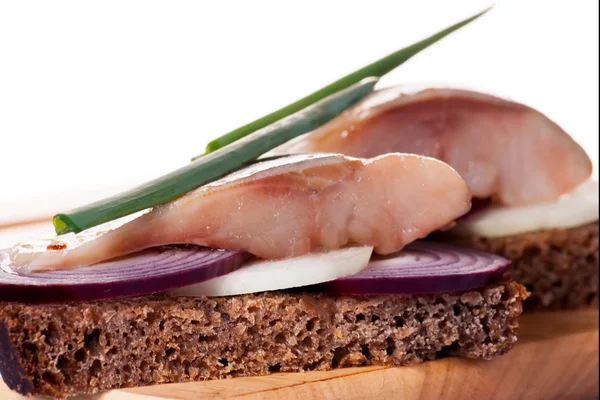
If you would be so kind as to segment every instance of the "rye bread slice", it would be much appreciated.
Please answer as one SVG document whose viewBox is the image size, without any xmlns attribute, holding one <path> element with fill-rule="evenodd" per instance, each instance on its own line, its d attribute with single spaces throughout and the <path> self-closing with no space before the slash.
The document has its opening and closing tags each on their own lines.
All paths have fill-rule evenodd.
<svg viewBox="0 0 600 400">
<path fill-rule="evenodd" d="M 516 341 L 517 319 L 522 310 L 522 300 L 528 295 L 522 285 L 506 282 L 478 290 L 461 293 L 415 296 L 388 295 L 355 297 L 276 292 L 218 298 L 188 298 L 157 295 L 92 302 L 48 305 L 0 304 L 0 372 L 8 386 L 22 394 L 61 397 L 125 387 L 266 374 L 271 372 L 319 370 L 362 365 L 408 365 L 448 355 L 487 359 L 506 353 Z"/>
<path fill-rule="evenodd" d="M 470 237 L 451 241 L 458 244 L 498 254 L 512 260 L 511 273 L 512 279 L 524 285 L 531 294 L 524 305 L 526 310 L 561 309 L 572 309 L 598 304 L 599 256 L 599 226 L 596 222 L 570 229 L 554 229 L 497 238 Z"/>
</svg>

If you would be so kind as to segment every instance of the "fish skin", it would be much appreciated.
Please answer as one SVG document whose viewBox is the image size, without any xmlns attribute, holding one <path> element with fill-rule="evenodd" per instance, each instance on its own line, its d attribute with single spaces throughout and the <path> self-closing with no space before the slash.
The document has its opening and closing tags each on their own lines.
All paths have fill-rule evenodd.
<svg viewBox="0 0 600 400">
<path fill-rule="evenodd" d="M 191 192 L 172 202 L 156 208 L 142 216 L 77 247 L 61 251 L 47 251 L 28 256 L 26 265 L 19 265 L 18 257 L 13 260 L 17 269 L 32 271 L 67 268 L 94 264 L 151 247 L 170 244 L 194 244 L 216 248 L 243 249 L 261 258 L 276 259 L 297 256 L 311 252 L 335 249 L 351 244 L 374 245 L 376 253 L 387 254 L 400 250 L 403 246 L 451 222 L 470 209 L 470 193 L 464 181 L 451 167 L 435 159 L 413 155 L 391 154 L 370 159 L 359 159 L 341 155 L 311 154 L 291 157 L 258 163 Z"/>
<path fill-rule="evenodd" d="M 593 164 L 583 149 L 560 127 L 541 113 L 527 106 L 478 92 L 448 88 L 436 88 L 414 91 L 402 85 L 377 91 L 333 120 L 316 130 L 287 143 L 272 151 L 268 155 L 320 152 L 335 152 L 357 157 L 372 157 L 391 152 L 413 153 L 440 159 L 455 168 L 467 182 L 475 198 L 490 198 L 503 205 L 515 206 L 535 204 L 553 201 L 575 188 L 590 177 Z"/>
</svg>

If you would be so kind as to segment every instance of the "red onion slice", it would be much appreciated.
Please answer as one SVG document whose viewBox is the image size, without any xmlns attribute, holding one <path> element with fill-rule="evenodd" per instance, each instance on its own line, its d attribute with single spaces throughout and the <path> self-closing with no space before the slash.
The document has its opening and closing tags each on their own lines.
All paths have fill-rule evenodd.
<svg viewBox="0 0 600 400">
<path fill-rule="evenodd" d="M 461 291 L 475 289 L 500 280 L 510 263 L 508 259 L 492 254 L 470 249 L 439 243 L 424 241 L 417 241 L 407 246 L 400 252 L 384 257 L 374 257 L 367 268 L 355 275 L 317 285 L 311 286 L 309 290 L 348 295 L 403 294 L 420 294 Z"/>
<path fill-rule="evenodd" d="M 21 275 L 12 272 L 0 261 L 0 301 L 16 301 L 30 303 L 47 303 L 63 301 L 77 301 L 96 300 L 127 296 L 143 295 L 180 287 L 200 282 L 226 274 L 240 268 L 244 263 L 246 252 L 205 248 L 194 246 L 169 246 L 150 249 L 138 254 L 91 266 L 75 269 L 36 273 Z"/>
</svg>

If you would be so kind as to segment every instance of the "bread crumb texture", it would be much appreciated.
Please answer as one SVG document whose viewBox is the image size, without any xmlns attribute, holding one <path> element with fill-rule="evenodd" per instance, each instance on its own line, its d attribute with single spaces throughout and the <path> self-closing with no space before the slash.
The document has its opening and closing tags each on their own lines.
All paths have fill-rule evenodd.
<svg viewBox="0 0 600 400">
<path fill-rule="evenodd" d="M 524 285 L 531 294 L 525 303 L 525 310 L 562 309 L 572 309 L 598 304 L 599 234 L 599 226 L 596 222 L 579 227 L 570 229 L 555 229 L 498 238 L 489 238 L 473 237 L 459 240 L 459 244 L 498 254 L 512 260 L 511 273 L 514 280 Z"/>
<path fill-rule="evenodd" d="M 26 395 L 45 395 L 60 398 L 77 394 L 92 393 L 117 388 L 267 374 L 273 372 L 318 370 L 367 365 L 404 366 L 451 355 L 482 359 L 489 359 L 507 352 L 516 341 L 517 319 L 522 310 L 522 301 L 527 294 L 523 286 L 511 281 L 476 291 L 453 294 L 413 296 L 333 296 L 314 294 L 273 292 L 221 298 L 192 298 L 157 295 L 72 304 L 34 305 L 0 303 L 0 371 L 9 388 Z"/>
</svg>

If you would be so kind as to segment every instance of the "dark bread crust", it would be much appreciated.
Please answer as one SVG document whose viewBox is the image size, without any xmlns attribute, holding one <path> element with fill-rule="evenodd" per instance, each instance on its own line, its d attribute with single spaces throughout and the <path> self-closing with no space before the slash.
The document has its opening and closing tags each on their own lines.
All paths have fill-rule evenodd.
<svg viewBox="0 0 600 400">
<path fill-rule="evenodd" d="M 169 297 L 160 295 L 82 303 L 48 305 L 0 304 L 0 371 L 8 386 L 22 394 L 60 397 L 124 387 L 264 374 L 279 371 L 327 370 L 333 368 L 366 365 L 408 365 L 448 355 L 487 359 L 503 354 L 511 348 L 516 340 L 517 320 L 527 293 L 521 285 L 508 282 L 465 293 L 415 296 L 392 296 L 339 297 L 318 294 L 265 293 L 213 299 Z"/>
<path fill-rule="evenodd" d="M 599 226 L 597 222 L 570 229 L 554 229 L 497 238 L 472 237 L 452 241 L 458 244 L 498 254 L 512 260 L 511 275 L 514 280 L 524 285 L 531 294 L 525 303 L 525 310 L 560 309 L 570 309 L 595 305 L 598 301 Z"/>
</svg>

